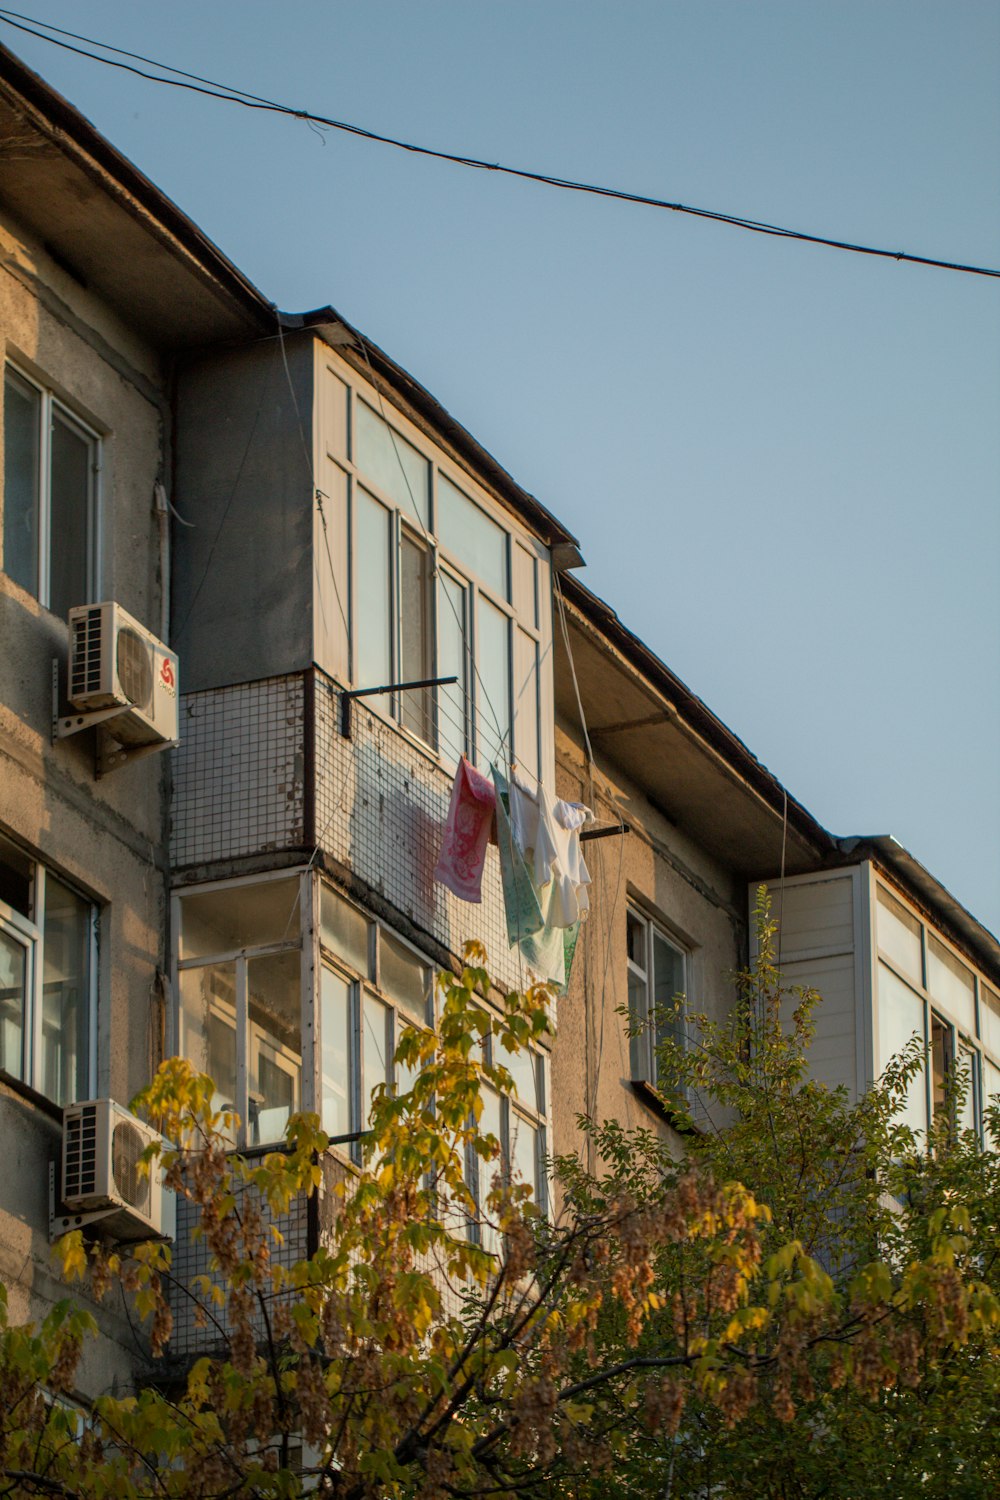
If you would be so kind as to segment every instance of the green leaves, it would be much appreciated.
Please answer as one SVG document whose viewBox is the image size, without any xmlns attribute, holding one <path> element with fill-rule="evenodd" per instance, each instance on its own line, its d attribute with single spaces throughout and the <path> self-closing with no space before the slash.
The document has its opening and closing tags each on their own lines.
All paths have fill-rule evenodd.
<svg viewBox="0 0 1000 1500">
<path fill-rule="evenodd" d="M 549 1034 L 549 993 L 543 985 L 491 1009 L 484 951 L 472 944 L 461 976 L 441 975 L 439 1031 L 404 1029 L 397 1055 L 413 1082 L 408 1091 L 376 1090 L 361 1166 L 334 1157 L 315 1115 L 293 1116 L 283 1149 L 249 1161 L 228 1151 L 210 1080 L 173 1058 L 137 1102 L 165 1136 L 161 1163 L 195 1218 L 210 1265 L 175 1295 L 193 1298 L 205 1327 L 206 1353 L 168 1388 L 147 1382 L 134 1398 L 97 1400 L 87 1425 L 41 1393 L 71 1389 L 95 1320 L 84 1300 L 120 1282 L 132 1319 L 144 1322 L 154 1352 L 168 1351 L 174 1260 L 162 1242 L 111 1253 L 70 1234 L 56 1252 L 76 1291 L 35 1326 L 10 1327 L 0 1286 L 0 1465 L 29 1475 L 22 1493 L 63 1493 L 85 1500 L 213 1500 L 323 1493 L 336 1500 L 554 1494 L 586 1500 L 709 1493 L 730 1500 L 823 1494 L 837 1500 L 951 1497 L 935 1476 L 961 1474 L 962 1496 L 985 1500 L 1000 1489 L 996 1456 L 984 1447 L 1000 1395 L 996 1226 L 1000 1219 L 1000 1174 L 995 1157 L 962 1140 L 901 1160 L 895 1113 L 910 1057 L 860 1104 L 808 1082 L 805 1057 L 815 996 L 784 987 L 773 963 L 774 924 L 760 899 L 757 962 L 737 979 L 731 1020 L 701 1023 L 697 1049 L 662 1048 L 660 1074 L 666 1096 L 683 1099 L 694 1084 L 730 1121 L 725 1132 L 689 1136 L 684 1160 L 659 1133 L 585 1121 L 600 1168 L 591 1174 L 575 1156 L 555 1163 L 560 1215 L 546 1219 L 500 1157 L 500 1141 L 480 1132 L 484 1088 L 512 1093 L 511 1059 Z M 310 1194 L 321 1236 L 310 1257 L 292 1263 L 275 1217 L 300 1215 Z"/>
</svg>

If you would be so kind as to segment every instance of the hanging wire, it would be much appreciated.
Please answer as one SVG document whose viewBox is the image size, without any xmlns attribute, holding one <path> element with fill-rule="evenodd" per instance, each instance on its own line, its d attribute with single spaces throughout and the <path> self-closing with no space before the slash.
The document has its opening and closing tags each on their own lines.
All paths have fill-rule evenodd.
<svg viewBox="0 0 1000 1500">
<path fill-rule="evenodd" d="M 1000 270 L 884 248 L 801 231 L 722 211 L 709 210 L 649 195 L 486 160 L 410 142 L 343 121 L 281 103 L 47 23 L 9 9 L 0 9 L 0 17 L 7 25 L 58 48 L 155 83 L 184 90 L 250 109 L 295 118 L 312 127 L 320 126 L 417 155 L 575 193 L 589 195 L 706 220 L 761 235 L 801 242 L 856 254 L 992 278 L 1000 278 Z M 119 61 L 88 50 L 96 47 L 134 62 Z M 134 65 L 138 61 L 161 71 L 154 74 Z M 81 47 L 57 38 L 66 36 L 86 45 Z"/>
</svg>

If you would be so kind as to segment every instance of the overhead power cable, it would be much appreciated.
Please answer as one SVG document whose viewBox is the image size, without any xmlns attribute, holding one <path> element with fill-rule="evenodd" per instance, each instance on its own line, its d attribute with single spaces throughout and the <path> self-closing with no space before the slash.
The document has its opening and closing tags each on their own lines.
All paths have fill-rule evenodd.
<svg viewBox="0 0 1000 1500">
<path fill-rule="evenodd" d="M 279 114 L 415 154 L 576 193 L 591 195 L 725 224 L 748 232 L 811 244 L 866 256 L 1000 279 L 999 269 L 930 257 L 900 250 L 891 250 L 789 228 L 720 211 L 711 210 L 622 189 L 571 179 L 409 142 L 358 125 L 287 105 L 67 30 L 1 7 L 0 18 L 9 26 L 59 48 L 161 85 L 182 89 L 250 109 Z M 86 49 L 95 47 L 116 54 L 112 58 Z M 138 66 L 138 62 L 161 71 L 155 73 Z"/>
</svg>

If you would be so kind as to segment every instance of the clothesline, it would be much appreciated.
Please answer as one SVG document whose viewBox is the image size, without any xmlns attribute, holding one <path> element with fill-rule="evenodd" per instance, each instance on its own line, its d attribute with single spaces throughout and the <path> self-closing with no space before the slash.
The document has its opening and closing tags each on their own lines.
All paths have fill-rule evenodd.
<svg viewBox="0 0 1000 1500">
<path fill-rule="evenodd" d="M 594 814 L 583 804 L 551 799 L 540 781 L 536 793 L 513 773 L 509 782 L 497 766 L 491 766 L 489 780 L 463 756 L 456 772 L 435 878 L 462 900 L 480 903 L 488 842 L 497 844 L 509 944 L 535 973 L 565 993 L 581 921 L 589 907 L 588 887 L 592 881 L 582 853 L 580 834 Z"/>
</svg>

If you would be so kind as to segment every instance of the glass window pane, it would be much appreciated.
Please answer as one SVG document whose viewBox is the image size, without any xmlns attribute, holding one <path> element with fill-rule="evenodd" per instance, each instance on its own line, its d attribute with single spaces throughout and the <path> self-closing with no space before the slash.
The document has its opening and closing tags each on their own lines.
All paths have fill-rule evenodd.
<svg viewBox="0 0 1000 1500">
<path fill-rule="evenodd" d="M 334 953 L 364 977 L 370 977 L 369 938 L 370 924 L 362 912 L 342 898 L 325 884 L 321 889 L 320 917 L 322 942 Z"/>
<path fill-rule="evenodd" d="M 0 900 L 25 917 L 30 918 L 32 914 L 33 863 L 17 846 L 0 836 Z"/>
<path fill-rule="evenodd" d="M 3 925 L 0 918 L 0 1066 L 14 1078 L 22 1079 L 24 1075 L 24 1021 L 29 987 L 29 947 L 20 937 Z"/>
<path fill-rule="evenodd" d="M 217 1110 L 231 1108 L 239 1112 L 236 1069 L 236 1000 L 235 963 L 229 962 L 180 972 L 180 1052 L 198 1071 L 209 1075 L 214 1082 L 213 1107 Z"/>
<path fill-rule="evenodd" d="M 320 385 L 321 415 L 321 427 L 327 455 L 332 458 L 348 458 L 348 434 L 349 388 L 327 365 Z"/>
<path fill-rule="evenodd" d="M 400 681 L 420 681 L 433 676 L 433 639 L 431 561 L 429 549 L 404 529 L 400 538 Z M 400 721 L 406 728 L 428 743 L 433 742 L 433 688 L 408 690 L 400 695 Z"/>
<path fill-rule="evenodd" d="M 479 702 L 478 725 L 478 763 L 485 771 L 491 762 L 500 766 L 511 759 L 510 734 L 510 633 L 508 617 L 480 596 L 478 614 L 478 675 L 476 687 Z"/>
<path fill-rule="evenodd" d="M 390 610 L 391 564 L 389 512 L 363 490 L 356 490 L 355 521 L 355 543 L 356 573 L 354 592 L 355 606 L 354 612 L 355 632 L 354 651 L 355 683 L 363 688 L 381 686 L 392 681 L 392 636 Z"/>
<path fill-rule="evenodd" d="M 982 1084 L 984 1104 L 984 1118 L 986 1107 L 992 1103 L 994 1107 L 1000 1106 L 1000 1068 L 987 1058 L 983 1057 L 982 1062 L 983 1071 Z M 987 1140 L 995 1150 L 1000 1148 L 1000 1133 L 987 1130 L 986 1135 Z"/>
<path fill-rule="evenodd" d="M 330 675 L 342 681 L 350 681 L 350 569 L 349 492 L 348 477 L 341 467 L 331 461 L 325 471 L 326 495 L 322 497 L 323 511 L 316 516 L 316 528 L 313 544 L 319 559 L 314 571 L 314 622 L 316 662 Z"/>
<path fill-rule="evenodd" d="M 437 495 L 437 534 L 440 544 L 480 581 L 504 599 L 509 599 L 508 548 L 508 534 L 481 509 L 443 475 L 439 475 Z"/>
<path fill-rule="evenodd" d="M 351 1011 L 349 982 L 324 966 L 321 976 L 321 1116 L 323 1130 L 331 1137 L 340 1137 L 351 1133 Z"/>
<path fill-rule="evenodd" d="M 931 1017 L 931 1042 L 930 1046 L 933 1120 L 936 1126 L 948 1124 L 948 1096 L 951 1075 L 954 1064 L 954 1045 L 952 1028 L 936 1016 Z"/>
<path fill-rule="evenodd" d="M 182 897 L 180 956 L 182 960 L 240 951 L 246 948 L 264 946 L 283 941 L 296 942 L 300 936 L 299 877 L 254 883 L 201 894 L 193 893 Z"/>
<path fill-rule="evenodd" d="M 922 924 L 887 892 L 879 886 L 877 901 L 877 937 L 878 945 L 902 972 L 908 975 L 919 984 L 923 983 L 920 933 Z"/>
<path fill-rule="evenodd" d="M 975 1130 L 977 1125 L 977 1056 L 973 1050 L 960 1043 L 958 1052 L 957 1069 L 958 1082 L 963 1091 L 963 1097 L 958 1107 L 958 1127 L 962 1130 Z"/>
<path fill-rule="evenodd" d="M 439 575 L 438 637 L 439 641 L 439 675 L 444 676 L 457 676 L 457 683 L 439 688 L 439 744 L 443 752 L 455 762 L 468 750 L 468 701 L 469 679 L 468 598 L 466 587 L 441 569 Z"/>
<path fill-rule="evenodd" d="M 924 1040 L 924 1002 L 883 963 L 878 963 L 878 1059 L 877 1064 L 880 1074 L 894 1055 L 898 1054 L 915 1033 Z M 901 1120 L 917 1131 L 926 1129 L 926 1099 L 924 1074 L 921 1068 L 911 1082 Z"/>
<path fill-rule="evenodd" d="M 517 542 L 513 542 L 513 593 L 512 602 L 519 619 L 537 629 L 539 623 L 536 574 L 537 570 L 536 558 Z"/>
<path fill-rule="evenodd" d="M 432 1019 L 428 1012 L 430 993 L 430 969 L 415 953 L 389 935 L 385 929 L 379 929 L 380 952 L 379 983 L 384 993 L 405 1007 L 421 1023 Z"/>
<path fill-rule="evenodd" d="M 933 935 L 929 935 L 927 957 L 927 987 L 931 994 L 970 1035 L 975 1031 L 975 1013 L 974 984 L 971 972 L 947 949 Z"/>
<path fill-rule="evenodd" d="M 8 369 L 5 378 L 4 427 L 3 568 L 7 574 L 36 597 L 39 591 L 38 563 L 39 539 L 39 474 L 41 394 Z"/>
<path fill-rule="evenodd" d="M 629 968 L 627 979 L 627 1001 L 629 1014 L 630 1040 L 630 1057 L 632 1078 L 651 1080 L 653 1075 L 650 1061 L 652 1048 L 652 1041 L 649 1031 L 644 1025 L 648 1014 L 646 980 Z M 641 1026 L 642 1030 L 635 1033 L 634 1028 Z"/>
<path fill-rule="evenodd" d="M 486 1216 L 485 1203 L 492 1190 L 495 1177 L 502 1176 L 503 1168 L 502 1154 L 491 1160 L 476 1159 L 479 1183 L 480 1225 L 480 1241 L 485 1249 L 494 1254 L 500 1253 L 501 1237 Z M 479 1122 L 479 1135 L 494 1137 L 502 1152 L 503 1144 L 500 1095 L 484 1084 L 481 1091 L 482 1110 Z"/>
<path fill-rule="evenodd" d="M 518 1052 L 509 1052 L 501 1045 L 496 1051 L 496 1062 L 510 1072 L 515 1083 L 517 1099 L 528 1108 L 539 1111 L 542 1107 L 539 1098 L 537 1071 L 537 1055 L 530 1050 L 523 1048 Z"/>
<path fill-rule="evenodd" d="M 94 442 L 61 412 L 54 407 L 51 432 L 49 609 L 64 620 L 71 606 L 90 602 L 91 523 L 94 452 Z"/>
<path fill-rule="evenodd" d="M 656 1025 L 656 1043 L 668 1038 L 683 1046 L 685 1038 L 683 1015 L 680 1011 L 675 1012 L 674 1000 L 685 992 L 685 974 L 684 955 L 671 944 L 666 939 L 658 930 L 652 928 L 653 968 L 653 1005 L 663 1013 L 658 1015 Z"/>
<path fill-rule="evenodd" d="M 252 1145 L 282 1141 L 290 1115 L 301 1109 L 301 985 L 299 952 L 293 951 L 249 960 L 247 966 L 248 1002 L 248 1141 Z"/>
<path fill-rule="evenodd" d="M 646 922 L 631 910 L 627 912 L 627 957 L 631 962 L 644 971 L 646 970 Z"/>
<path fill-rule="evenodd" d="M 531 778 L 539 780 L 539 737 L 537 644 L 533 638 L 520 629 L 515 629 L 514 714 L 514 753 L 518 764 L 525 768 Z"/>
<path fill-rule="evenodd" d="M 1000 1058 L 1000 997 L 986 985 L 980 983 L 980 1019 L 981 1037 L 990 1050 Z"/>
<path fill-rule="evenodd" d="M 355 464 L 408 518 L 418 518 L 425 530 L 430 530 L 429 509 L 429 463 L 409 442 L 383 421 L 382 417 L 364 402 L 358 399 L 355 406 Z"/>
<path fill-rule="evenodd" d="M 363 1119 L 367 1124 L 373 1090 L 380 1084 L 390 1085 L 392 1081 L 392 1049 L 389 1008 L 375 996 L 366 991 L 363 996 L 362 1013 L 363 1036 L 362 1040 L 363 1060 L 362 1109 Z"/>
<path fill-rule="evenodd" d="M 92 905 L 81 898 L 50 875 L 45 880 L 44 948 L 41 1053 L 36 1070 L 36 1084 L 46 1096 L 64 1105 L 90 1096 L 90 961 L 93 915 Z"/>
<path fill-rule="evenodd" d="M 394 1065 L 395 1083 L 396 1093 L 401 1096 L 408 1094 L 412 1089 L 421 1071 L 418 1065 L 405 1064 L 395 1060 Z M 404 1015 L 398 1015 L 397 1020 L 396 1042 L 398 1046 L 398 1041 L 403 1031 L 412 1025 Z"/>
<path fill-rule="evenodd" d="M 513 1109 L 510 1113 L 511 1143 L 511 1161 L 513 1177 L 531 1186 L 533 1196 L 538 1202 L 538 1130 Z"/>
</svg>

